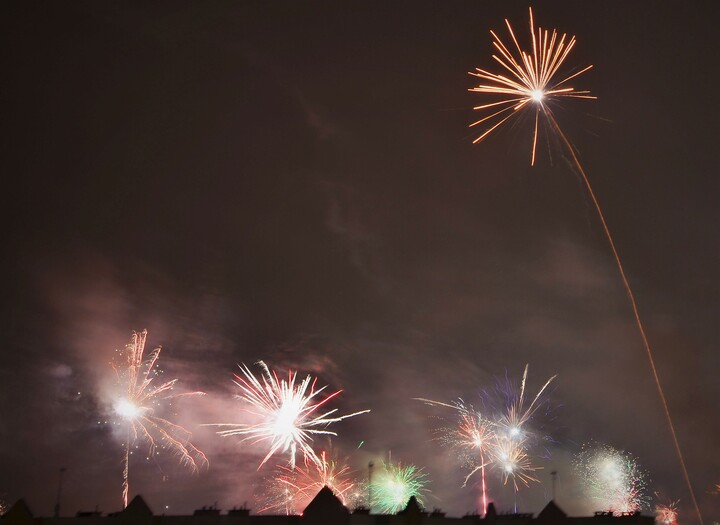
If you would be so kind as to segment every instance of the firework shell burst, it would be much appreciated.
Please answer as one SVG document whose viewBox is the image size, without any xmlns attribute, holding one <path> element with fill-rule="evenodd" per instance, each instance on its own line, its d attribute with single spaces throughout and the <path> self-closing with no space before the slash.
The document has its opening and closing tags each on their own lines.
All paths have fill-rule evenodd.
<svg viewBox="0 0 720 525">
<path fill-rule="evenodd" d="M 438 430 L 438 438 L 443 445 L 451 447 L 464 467 L 470 468 L 471 472 L 465 480 L 465 483 L 479 469 L 487 465 L 491 456 L 491 450 L 495 447 L 496 441 L 495 424 L 472 406 L 460 399 L 450 404 L 443 403 L 440 405 L 452 408 L 456 411 L 457 420 L 453 426 L 445 427 Z"/>
<path fill-rule="evenodd" d="M 369 486 L 371 507 L 374 512 L 382 514 L 394 514 L 405 508 L 410 498 L 414 496 L 420 505 L 424 507 L 424 498 L 430 492 L 427 487 L 429 480 L 423 469 L 413 465 L 404 466 L 399 463 L 389 463 L 383 463 L 383 468 L 373 478 Z"/>
<path fill-rule="evenodd" d="M 493 54 L 492 58 L 501 66 L 501 73 L 495 73 L 479 68 L 469 74 L 480 79 L 483 82 L 469 91 L 494 96 L 497 100 L 472 108 L 482 112 L 484 116 L 469 125 L 472 127 L 485 124 L 489 127 L 472 142 L 477 144 L 500 126 L 512 118 L 528 111 L 533 112 L 535 122 L 532 143 L 531 165 L 535 163 L 540 117 L 553 118 L 549 105 L 551 101 L 567 98 L 595 99 L 588 91 L 577 90 L 566 83 L 592 68 L 588 66 L 572 73 L 560 77 L 559 72 L 576 43 L 575 36 L 569 37 L 565 34 L 559 35 L 556 30 L 549 30 L 534 26 L 533 13 L 529 8 L 529 25 L 531 41 L 531 50 L 526 51 L 522 49 L 509 21 L 505 21 L 512 45 L 506 45 L 494 30 L 490 32 L 493 38 L 493 44 L 498 54 Z"/>
<path fill-rule="evenodd" d="M 322 468 L 323 461 L 312 448 L 313 436 L 322 435 L 337 436 L 335 432 L 326 429 L 329 425 L 370 411 L 364 410 L 346 415 L 336 416 L 338 409 L 326 409 L 327 403 L 340 394 L 342 389 L 329 394 L 324 394 L 327 386 L 316 388 L 317 379 L 309 375 L 301 381 L 297 381 L 297 372 L 289 371 L 286 379 L 279 379 L 276 373 L 270 370 L 264 362 L 258 361 L 263 373 L 259 380 L 246 365 L 240 365 L 241 375 L 235 375 L 235 382 L 241 392 L 235 398 L 248 405 L 247 412 L 259 419 L 258 423 L 223 423 L 211 425 L 227 428 L 217 432 L 222 436 L 242 436 L 242 442 L 267 443 L 268 450 L 258 467 L 258 471 L 275 453 L 289 454 L 289 469 L 295 469 L 297 452 L 302 453 L 305 462 L 311 462 Z"/>
<path fill-rule="evenodd" d="M 633 455 L 616 449 L 610 446 L 590 443 L 584 445 L 575 462 L 576 469 L 584 481 L 590 496 L 600 506 L 599 510 L 610 511 L 617 515 L 624 513 L 640 511 L 649 507 L 649 501 L 646 491 L 648 480 L 647 474 Z"/>
<path fill-rule="evenodd" d="M 157 366 L 161 350 L 161 346 L 144 356 L 147 334 L 147 329 L 141 332 L 134 332 L 129 343 L 116 356 L 112 364 L 115 373 L 118 389 L 118 393 L 114 400 L 113 409 L 117 417 L 117 423 L 126 427 L 124 449 L 123 488 L 122 492 L 123 506 L 127 506 L 129 490 L 129 470 L 130 448 L 139 441 L 145 441 L 149 447 L 148 457 L 154 458 L 159 448 L 171 451 L 179 458 L 181 464 L 195 471 L 209 464 L 205 454 L 190 442 L 191 433 L 186 429 L 164 417 L 159 417 L 158 412 L 172 404 L 172 400 L 187 396 L 205 395 L 201 392 L 175 393 L 174 388 L 178 379 L 158 383 L 159 370 Z"/>
</svg>

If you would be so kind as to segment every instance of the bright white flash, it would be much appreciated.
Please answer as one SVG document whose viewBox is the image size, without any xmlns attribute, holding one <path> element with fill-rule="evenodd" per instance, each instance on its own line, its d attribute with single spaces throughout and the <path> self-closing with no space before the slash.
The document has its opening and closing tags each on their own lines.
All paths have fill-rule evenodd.
<svg viewBox="0 0 720 525">
<path fill-rule="evenodd" d="M 296 431 L 296 420 L 301 416 L 303 407 L 293 402 L 282 405 L 277 414 L 277 419 L 275 420 L 274 429 L 275 434 L 287 443 L 293 439 Z"/>
<path fill-rule="evenodd" d="M 531 92 L 531 96 L 534 101 L 539 102 L 544 98 L 544 93 L 541 89 L 536 89 Z"/>
<path fill-rule="evenodd" d="M 122 417 L 129 419 L 137 418 L 142 412 L 141 408 L 137 406 L 128 400 L 123 398 L 116 402 L 114 408 L 116 413 Z"/>
</svg>

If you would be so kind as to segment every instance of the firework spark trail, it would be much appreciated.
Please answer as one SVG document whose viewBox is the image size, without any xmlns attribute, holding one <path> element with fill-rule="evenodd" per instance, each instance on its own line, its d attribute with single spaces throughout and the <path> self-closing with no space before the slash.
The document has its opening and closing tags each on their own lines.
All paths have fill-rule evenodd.
<svg viewBox="0 0 720 525">
<path fill-rule="evenodd" d="M 371 508 L 382 514 L 395 514 L 406 506 L 410 498 L 414 496 L 420 505 L 424 506 L 424 495 L 430 491 L 426 487 L 429 481 L 422 468 L 412 465 L 403 466 L 399 463 L 383 463 L 383 469 L 378 473 L 377 478 L 371 481 Z"/>
<path fill-rule="evenodd" d="M 603 506 L 601 510 L 613 512 L 617 515 L 624 513 L 639 511 L 648 506 L 648 499 L 645 493 L 647 482 L 647 475 L 638 462 L 632 455 L 608 446 L 593 444 L 586 444 L 578 455 L 575 464 L 590 491 L 590 496 Z"/>
<path fill-rule="evenodd" d="M 155 408 L 159 408 L 167 401 L 186 396 L 205 394 L 200 392 L 172 394 L 177 378 L 153 387 L 152 382 L 158 375 L 157 364 L 161 350 L 160 346 L 150 353 L 147 359 L 143 359 L 147 335 L 147 329 L 140 332 L 134 332 L 130 341 L 118 355 L 112 364 L 118 384 L 123 392 L 115 400 L 113 409 L 121 419 L 121 423 L 127 425 L 123 458 L 123 476 L 122 493 L 123 507 L 127 506 L 129 491 L 129 477 L 130 447 L 140 439 L 149 443 L 149 456 L 155 456 L 157 447 L 170 449 L 179 456 L 181 464 L 195 471 L 209 463 L 206 456 L 188 440 L 192 434 L 182 427 L 166 419 L 155 415 Z"/>
<path fill-rule="evenodd" d="M 506 47 L 496 33 L 491 31 L 494 40 L 493 44 L 500 54 L 492 56 L 511 76 L 505 76 L 478 69 L 470 74 L 492 83 L 482 84 L 469 91 L 504 96 L 502 100 L 474 107 L 479 110 L 502 107 L 470 125 L 472 126 L 488 121 L 492 125 L 473 142 L 478 143 L 503 123 L 526 108 L 535 108 L 535 126 L 531 162 L 534 166 L 538 131 L 539 116 L 543 115 L 572 157 L 571 168 L 579 172 L 596 210 L 619 271 L 650 366 L 655 384 L 662 403 L 674 446 L 699 522 L 703 525 L 703 520 L 678 439 L 665 395 L 635 299 L 614 241 L 597 198 L 573 146 L 556 121 L 549 104 L 564 97 L 594 99 L 587 91 L 578 91 L 564 84 L 593 67 L 588 66 L 558 82 L 552 80 L 576 43 L 573 35 L 566 44 L 566 33 L 558 41 L 556 29 L 551 34 L 539 27 L 536 33 L 530 8 L 530 30 L 532 42 L 532 54 L 522 50 L 508 20 L 504 20 L 518 54 L 518 58 Z"/>
<path fill-rule="evenodd" d="M 556 131 L 573 158 L 574 166 L 580 174 L 583 180 L 597 212 L 607 240 L 610 246 L 627 296 L 631 305 L 635 322 L 639 332 L 652 373 L 655 384 L 660 398 L 671 435 L 674 447 L 680 463 L 685 481 L 688 488 L 697 515 L 701 525 L 703 525 L 703 518 L 694 492 L 685 461 L 676 433 L 675 426 L 671 416 L 666 398 L 655 363 L 651 348 L 642 322 L 633 292 L 626 275 L 620 257 L 601 208 L 584 170 L 573 147 L 559 126 L 552 113 L 548 109 L 546 113 L 553 127 Z"/>
<path fill-rule="evenodd" d="M 334 460 L 328 460 L 324 451 L 320 454 L 321 464 L 313 462 L 301 467 L 297 465 L 293 468 L 277 465 L 278 474 L 270 480 L 266 499 L 267 503 L 259 512 L 281 509 L 287 514 L 293 514 L 306 507 L 323 487 L 329 487 L 347 508 L 353 505 L 355 482 L 352 478 L 353 473 L 348 465 Z"/>
<path fill-rule="evenodd" d="M 291 469 L 295 468 L 297 451 L 302 452 L 305 462 L 310 461 L 322 467 L 322 461 L 312 448 L 313 435 L 326 435 L 337 436 L 335 432 L 323 429 L 329 425 L 371 411 L 365 410 L 342 416 L 334 416 L 338 409 L 324 411 L 327 403 L 343 391 L 339 390 L 324 397 L 319 395 L 328 387 L 315 388 L 317 380 L 308 375 L 301 383 L 296 383 L 297 372 L 289 371 L 287 380 L 278 378 L 277 374 L 271 371 L 264 362 L 258 361 L 263 371 L 262 382 L 244 365 L 240 365 L 243 376 L 235 374 L 236 384 L 242 391 L 236 398 L 250 405 L 249 413 L 260 418 L 260 422 L 255 424 L 235 423 L 223 423 L 209 425 L 229 428 L 218 432 L 222 436 L 244 436 L 241 442 L 250 440 L 254 444 L 269 441 L 269 450 L 259 465 L 258 470 L 277 452 L 290 454 L 289 464 Z"/>
</svg>

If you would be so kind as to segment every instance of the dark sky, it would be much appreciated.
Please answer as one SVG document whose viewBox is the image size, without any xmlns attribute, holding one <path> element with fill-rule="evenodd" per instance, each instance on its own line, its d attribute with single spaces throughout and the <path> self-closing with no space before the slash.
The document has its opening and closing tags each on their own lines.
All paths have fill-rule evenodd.
<svg viewBox="0 0 720 525">
<path fill-rule="evenodd" d="M 472 109 L 482 97 L 469 92 L 473 67 L 492 67 L 490 28 L 502 31 L 505 16 L 525 35 L 527 2 L 423 1 L 404 2 L 3 2 L 0 20 L 3 236 L 0 377 L 0 498 L 11 503 L 23 495 L 37 514 L 52 513 L 59 467 L 67 466 L 62 511 L 119 509 L 121 448 L 107 420 L 108 362 L 135 329 L 148 328 L 150 345 L 163 345 L 162 368 L 184 388 L 205 390 L 205 399 L 183 403 L 178 415 L 210 459 L 210 468 L 193 477 L 168 458 L 160 467 L 136 460 L 131 467 L 131 490 L 144 494 L 154 510 L 181 513 L 216 501 L 225 508 L 248 501 L 253 508 L 262 450 L 217 437 L 203 424 L 242 418 L 231 380 L 237 364 L 263 359 L 280 371 L 297 368 L 344 392 L 336 405 L 344 412 L 370 407 L 372 413 L 337 425 L 334 445 L 357 469 L 386 456 L 424 466 L 433 482 L 429 503 L 457 516 L 477 508 L 476 490 L 460 486 L 464 473 L 432 438 L 438 413 L 411 398 L 476 400 L 503 375 L 518 379 L 529 362 L 529 390 L 534 392 L 554 373 L 552 443 L 538 484 L 519 493 L 520 510 L 538 512 L 550 496 L 549 471 L 559 470 L 558 502 L 573 515 L 594 510 L 570 464 L 583 442 L 593 440 L 632 452 L 650 473 L 649 489 L 663 501 L 680 499 L 681 523 L 694 523 L 690 501 L 628 302 L 591 202 L 554 143 L 543 142 L 536 167 L 529 167 L 530 124 L 521 120 L 473 147 Z M 717 154 L 719 112 L 713 96 L 720 82 L 715 2 L 547 2 L 535 5 L 537 22 L 579 36 L 568 67 L 596 66 L 573 84 L 593 91 L 599 100 L 563 103 L 555 113 L 576 146 L 608 219 L 637 298 L 706 523 L 720 518 L 720 461 L 716 447 L 720 430 L 717 335 L 720 290 Z M 512 491 L 493 478 L 492 492 L 501 509 L 513 505 Z"/>
</svg>

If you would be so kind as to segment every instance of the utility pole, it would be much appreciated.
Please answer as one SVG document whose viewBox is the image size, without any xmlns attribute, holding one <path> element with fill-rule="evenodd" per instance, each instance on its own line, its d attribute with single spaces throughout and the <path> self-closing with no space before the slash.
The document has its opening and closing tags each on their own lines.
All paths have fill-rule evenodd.
<svg viewBox="0 0 720 525">
<path fill-rule="evenodd" d="M 64 466 L 59 469 L 59 479 L 57 496 L 56 503 L 54 509 L 54 517 L 58 519 L 60 512 L 61 494 L 62 490 L 63 474 L 67 470 Z"/>
<path fill-rule="evenodd" d="M 370 512 L 372 509 L 372 476 L 374 464 L 371 460 L 368 464 L 368 508 Z"/>
</svg>

